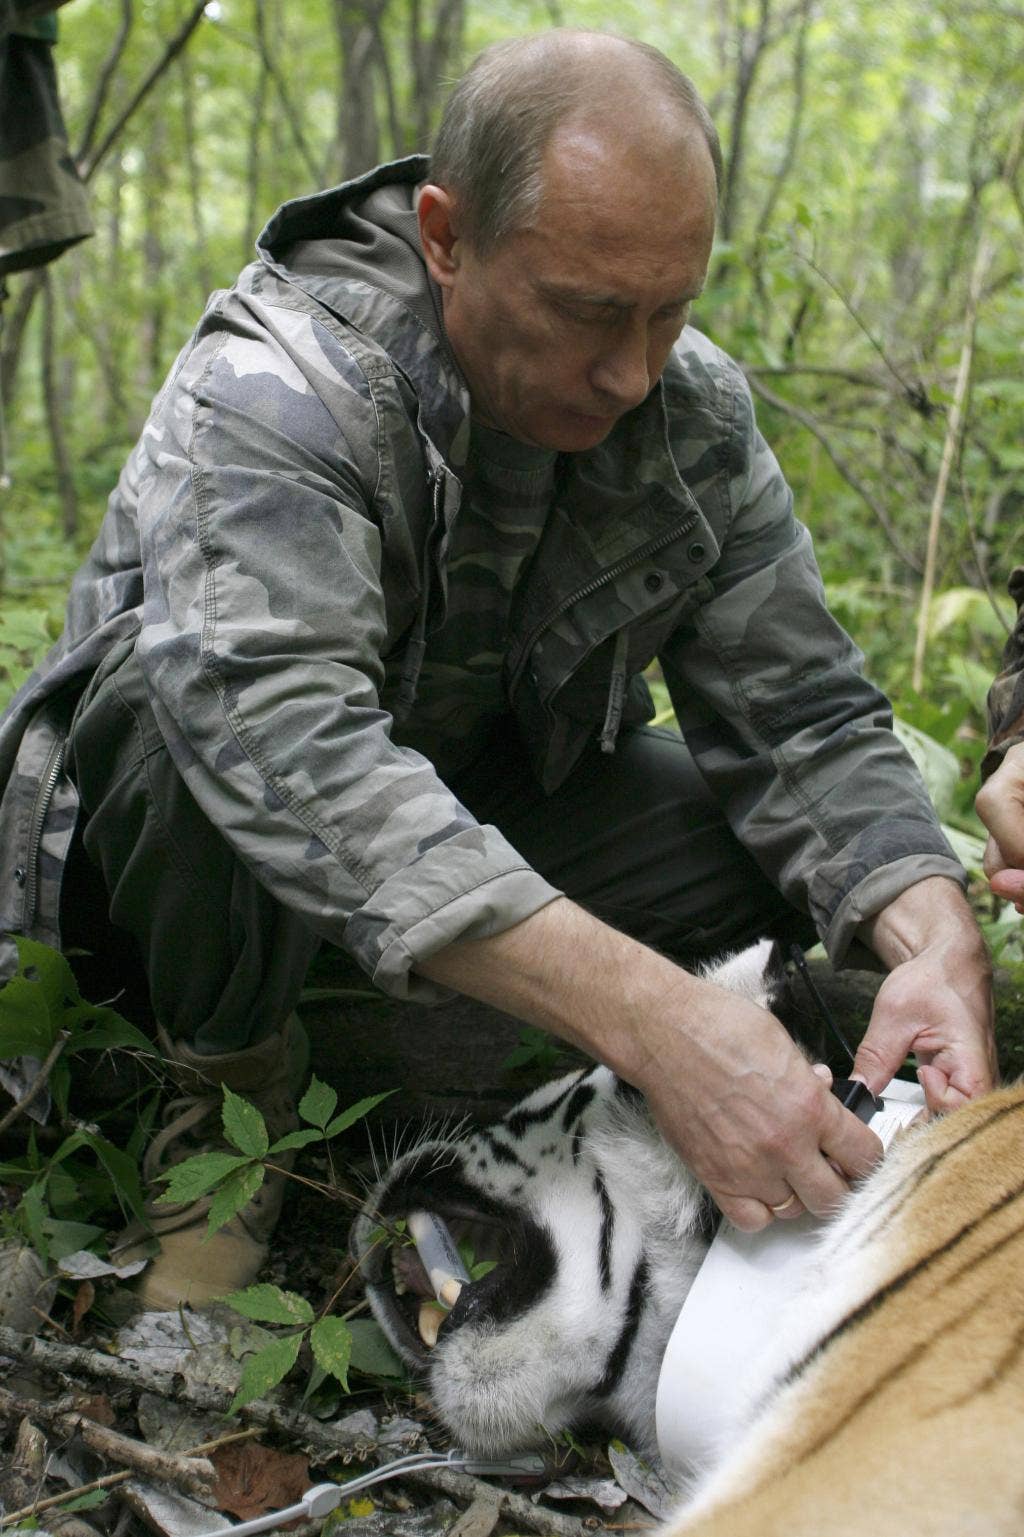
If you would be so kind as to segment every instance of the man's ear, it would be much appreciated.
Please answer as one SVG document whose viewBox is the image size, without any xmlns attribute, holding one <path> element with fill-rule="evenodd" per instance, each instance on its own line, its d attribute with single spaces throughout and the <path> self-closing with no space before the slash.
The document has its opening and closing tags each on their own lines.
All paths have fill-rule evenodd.
<svg viewBox="0 0 1024 1537">
<path fill-rule="evenodd" d="M 454 196 L 446 189 L 430 182 L 420 186 L 417 203 L 417 213 L 421 243 L 426 263 L 431 276 L 442 288 L 450 287 L 459 265 L 459 238 L 456 228 L 456 209 Z"/>
</svg>

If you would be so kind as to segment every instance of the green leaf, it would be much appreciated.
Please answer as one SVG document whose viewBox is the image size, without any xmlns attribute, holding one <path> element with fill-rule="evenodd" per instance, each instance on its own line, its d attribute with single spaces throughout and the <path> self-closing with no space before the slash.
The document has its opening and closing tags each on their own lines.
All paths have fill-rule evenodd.
<svg viewBox="0 0 1024 1537">
<path fill-rule="evenodd" d="M 49 1012 L 55 1017 L 60 1013 L 66 1001 L 77 1003 L 81 1001 L 79 989 L 69 963 L 60 952 L 40 942 L 20 936 L 14 936 L 22 974 L 31 973 L 42 992 Z"/>
<path fill-rule="evenodd" d="M 84 1145 L 91 1149 L 97 1160 L 109 1176 L 113 1190 L 123 1211 L 126 1206 L 130 1214 L 140 1219 L 143 1215 L 145 1202 L 141 1184 L 138 1166 L 129 1156 L 104 1138 L 87 1131 L 83 1137 Z"/>
<path fill-rule="evenodd" d="M 218 1299 L 252 1321 L 294 1325 L 312 1324 L 315 1315 L 308 1301 L 298 1294 L 285 1291 L 270 1283 L 260 1283 L 226 1295 Z"/>
<path fill-rule="evenodd" d="M 237 1095 L 226 1084 L 223 1088 L 224 1100 L 222 1116 L 225 1135 L 231 1144 L 251 1157 L 260 1158 L 268 1151 L 269 1139 L 263 1115 L 249 1101 Z"/>
<path fill-rule="evenodd" d="M 372 1377 L 401 1378 L 407 1375 L 407 1369 L 386 1338 L 376 1321 L 369 1319 L 352 1319 L 347 1324 L 351 1338 L 351 1352 L 350 1367 Z"/>
<path fill-rule="evenodd" d="M 66 1049 L 68 1053 L 117 1048 L 132 1049 L 150 1055 L 159 1056 L 156 1046 L 143 1032 L 126 1020 L 112 1008 L 81 1003 L 65 1011 L 61 1022 L 63 1027 L 71 1030 L 72 1034 Z"/>
<path fill-rule="evenodd" d="M 0 990 L 0 1060 L 14 1058 L 24 1055 L 45 1058 L 53 1044 L 57 1031 L 49 1012 L 44 994 L 38 984 L 20 976 L 14 976 Z"/>
<path fill-rule="evenodd" d="M 54 1214 L 69 1213 L 69 1220 L 82 1215 L 82 1194 L 79 1181 L 61 1165 L 54 1164 L 51 1168 L 46 1183 L 46 1197 L 49 1205 Z"/>
<path fill-rule="evenodd" d="M 379 1094 L 362 1099 L 349 1107 L 338 1116 L 326 1127 L 325 1136 L 332 1137 L 337 1135 L 362 1118 L 395 1091 L 390 1090 Z"/>
<path fill-rule="evenodd" d="M 213 1195 L 208 1214 L 207 1239 L 239 1212 L 254 1196 L 263 1183 L 266 1171 L 261 1163 L 249 1163 L 247 1166 L 230 1175 Z"/>
<path fill-rule="evenodd" d="M 262 1396 L 279 1383 L 294 1366 L 302 1341 L 303 1333 L 276 1339 L 245 1360 L 238 1390 L 228 1410 L 231 1415 L 245 1405 Z"/>
<path fill-rule="evenodd" d="M 271 1156 L 283 1151 L 305 1147 L 311 1142 L 323 1140 L 326 1133 L 319 1127 L 308 1127 L 287 1134 L 270 1146 L 268 1152 Z"/>
<path fill-rule="evenodd" d="M 898 717 L 894 722 L 894 732 L 913 759 L 924 781 L 934 805 L 940 817 L 946 818 L 952 809 L 955 790 L 960 773 L 958 759 L 950 750 L 922 731 Z"/>
<path fill-rule="evenodd" d="M 101 1227 L 76 1221 L 64 1221 L 46 1217 L 41 1225 L 48 1236 L 51 1258 L 56 1262 L 71 1254 L 87 1248 L 97 1239 L 101 1237 L 104 1231 Z"/>
<path fill-rule="evenodd" d="M 59 1513 L 66 1513 L 85 1510 L 94 1509 L 103 1504 L 111 1497 L 111 1491 L 107 1489 L 95 1489 L 72 1498 L 58 1507 Z"/>
<path fill-rule="evenodd" d="M 251 1160 L 247 1157 L 223 1152 L 210 1152 L 190 1157 L 158 1177 L 167 1182 L 167 1189 L 157 1200 L 157 1204 L 172 1204 L 193 1201 L 204 1195 L 216 1185 L 235 1171 L 250 1164 Z"/>
<path fill-rule="evenodd" d="M 340 1381 L 344 1389 L 348 1391 L 347 1373 L 351 1358 L 352 1340 L 349 1324 L 341 1318 L 328 1317 L 319 1320 L 310 1331 L 310 1343 L 314 1357 L 320 1367 Z"/>
<path fill-rule="evenodd" d="M 301 1119 L 321 1128 L 326 1126 L 337 1105 L 338 1095 L 334 1088 L 313 1077 L 298 1106 L 298 1112 Z"/>
<path fill-rule="evenodd" d="M 17 1208 L 18 1217 L 31 1244 L 44 1262 L 49 1258 L 49 1244 L 45 1230 L 45 1223 L 49 1215 L 45 1199 L 46 1175 L 41 1179 L 36 1181 L 25 1190 Z"/>
</svg>

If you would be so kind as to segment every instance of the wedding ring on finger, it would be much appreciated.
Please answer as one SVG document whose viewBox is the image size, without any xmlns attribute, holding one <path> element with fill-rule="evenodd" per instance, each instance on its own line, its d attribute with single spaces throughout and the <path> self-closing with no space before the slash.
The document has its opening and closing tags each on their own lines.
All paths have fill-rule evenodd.
<svg viewBox="0 0 1024 1537">
<path fill-rule="evenodd" d="M 782 1203 L 778 1205 L 771 1205 L 769 1202 L 769 1208 L 775 1217 L 783 1215 L 791 1209 L 796 1203 L 798 1198 L 794 1192 L 791 1192 L 788 1198 Z"/>
</svg>

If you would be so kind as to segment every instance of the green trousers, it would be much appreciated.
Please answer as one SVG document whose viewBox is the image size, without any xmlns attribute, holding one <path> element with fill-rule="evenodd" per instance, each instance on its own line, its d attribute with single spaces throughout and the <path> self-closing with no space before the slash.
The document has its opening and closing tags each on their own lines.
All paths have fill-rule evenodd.
<svg viewBox="0 0 1024 1537">
<path fill-rule="evenodd" d="M 148 700 L 134 651 L 87 692 L 73 723 L 67 761 L 84 809 L 61 902 L 65 944 L 78 943 L 127 967 L 135 957 L 155 1020 L 202 1052 L 232 1051 L 254 1043 L 278 1027 L 293 1008 L 320 940 L 267 892 L 199 809 L 171 761 Z M 647 726 L 622 733 L 614 755 L 601 753 L 596 741 L 558 792 L 546 797 L 533 779 L 510 723 L 469 770 L 449 780 L 450 787 L 481 822 L 494 823 L 527 860 L 553 884 L 610 924 L 690 965 L 765 935 L 813 940 L 808 919 L 785 902 L 734 837 L 680 736 Z"/>
</svg>

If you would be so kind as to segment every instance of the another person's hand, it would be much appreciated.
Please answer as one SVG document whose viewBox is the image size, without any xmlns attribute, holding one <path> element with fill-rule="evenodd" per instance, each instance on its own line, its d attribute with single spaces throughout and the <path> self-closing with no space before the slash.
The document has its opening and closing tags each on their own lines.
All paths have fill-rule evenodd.
<svg viewBox="0 0 1024 1537">
<path fill-rule="evenodd" d="M 966 901 L 954 883 L 936 876 L 914 885 L 863 927 L 864 938 L 891 969 L 877 996 L 869 1025 L 856 1057 L 854 1072 L 876 1093 L 881 1091 L 910 1052 L 914 1053 L 930 1111 L 947 1111 L 995 1087 L 997 1072 L 993 1030 L 990 958 Z"/>
<path fill-rule="evenodd" d="M 1008 748 L 999 767 L 979 790 L 975 803 L 977 812 L 989 833 L 984 859 L 984 869 L 994 893 L 1016 905 L 1018 912 L 1024 913 L 1024 744 L 1017 744 Z"/>
</svg>

